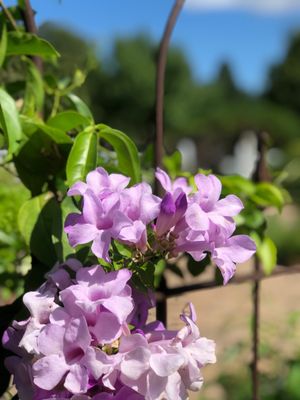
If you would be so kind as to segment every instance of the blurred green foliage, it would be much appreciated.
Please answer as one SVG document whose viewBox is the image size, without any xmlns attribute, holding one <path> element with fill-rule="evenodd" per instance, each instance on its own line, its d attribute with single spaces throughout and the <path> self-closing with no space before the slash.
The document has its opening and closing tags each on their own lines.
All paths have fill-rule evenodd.
<svg viewBox="0 0 300 400">
<path fill-rule="evenodd" d="M 23 280 L 22 276 L 27 272 L 30 262 L 24 241 L 18 229 L 17 220 L 18 213 L 21 206 L 30 196 L 29 191 L 21 185 L 18 179 L 14 176 L 12 171 L 8 172 L 2 167 L 0 167 L 0 214 L 1 216 L 0 223 L 0 294 L 1 292 L 0 300 L 5 301 L 9 300 L 12 294 L 17 295 L 21 293 L 23 288 Z"/>
</svg>

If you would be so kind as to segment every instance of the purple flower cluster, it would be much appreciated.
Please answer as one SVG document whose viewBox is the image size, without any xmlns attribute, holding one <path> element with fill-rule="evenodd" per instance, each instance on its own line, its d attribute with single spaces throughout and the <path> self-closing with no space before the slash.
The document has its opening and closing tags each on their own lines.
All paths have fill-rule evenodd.
<svg viewBox="0 0 300 400">
<path fill-rule="evenodd" d="M 79 195 L 83 197 L 83 205 L 82 212 L 70 214 L 67 218 L 65 228 L 71 246 L 92 242 L 91 250 L 98 257 L 108 261 L 111 241 L 115 240 L 137 250 L 142 254 L 154 253 L 164 257 L 175 257 L 184 252 L 188 253 L 197 261 L 204 259 L 208 253 L 223 274 L 224 284 L 235 274 L 236 264 L 247 260 L 255 253 L 255 244 L 247 235 L 237 235 L 233 236 L 236 226 L 233 218 L 243 209 L 243 205 L 239 198 L 231 194 L 220 200 L 221 190 L 221 183 L 217 177 L 213 175 L 206 176 L 198 173 L 194 178 L 196 190 L 192 189 L 185 178 L 179 178 L 172 182 L 167 174 L 162 169 L 157 169 L 156 176 L 165 190 L 165 194 L 162 199 L 152 194 L 151 188 L 146 182 L 127 188 L 130 179 L 120 174 L 109 174 L 102 168 L 98 168 L 87 175 L 87 182 L 78 182 L 71 187 L 68 193 L 70 196 Z"/>
<path fill-rule="evenodd" d="M 92 242 L 91 249 L 103 265 L 84 267 L 74 258 L 61 265 L 56 265 L 48 275 L 45 283 L 35 292 L 25 293 L 23 300 L 30 314 L 27 320 L 13 323 L 4 333 L 3 344 L 13 354 L 6 359 L 6 366 L 13 376 L 21 400 L 67 399 L 80 400 L 162 400 L 180 400 L 188 398 L 188 390 L 198 391 L 204 381 L 200 371 L 206 364 L 215 362 L 215 343 L 199 335 L 194 307 L 189 304 L 189 313 L 180 315 L 184 326 L 178 331 L 168 331 L 160 321 L 147 323 L 149 309 L 155 305 L 152 291 L 139 292 L 133 285 L 132 273 L 139 275 L 139 268 L 147 266 L 147 262 L 164 258 L 171 258 L 187 252 L 196 260 L 200 261 L 209 254 L 222 273 L 225 284 L 234 275 L 236 263 L 247 261 L 255 251 L 254 242 L 246 235 L 233 235 L 236 227 L 233 219 L 243 208 L 241 201 L 232 194 L 220 200 L 221 183 L 215 176 L 198 174 L 194 177 L 195 189 L 190 186 L 185 178 L 178 178 L 173 183 L 165 172 L 158 169 L 155 175 L 166 192 L 162 198 L 153 195 L 150 185 L 142 183 L 127 188 L 130 179 L 120 174 L 109 174 L 101 167 L 88 174 L 86 182 L 77 182 L 68 191 L 69 196 L 82 196 L 82 212 L 70 214 L 66 219 L 65 228 L 70 244 L 75 246 Z M 118 251 L 118 242 L 125 255 L 118 254 L 119 262 L 114 259 Z"/>
<path fill-rule="evenodd" d="M 187 399 L 187 390 L 199 390 L 203 381 L 200 370 L 206 363 L 215 363 L 215 346 L 213 341 L 201 337 L 195 322 L 196 318 L 192 304 L 188 315 L 184 313 L 180 316 L 185 325 L 178 331 L 169 331 L 159 322 L 146 323 L 148 308 L 153 304 L 152 299 L 132 289 L 129 284 L 131 273 L 127 268 L 107 273 L 100 265 L 82 267 L 77 260 L 69 260 L 66 264 L 58 266 L 49 274 L 47 280 L 38 291 L 26 293 L 23 301 L 31 316 L 25 321 L 18 322 L 14 321 L 4 334 L 3 345 L 14 353 L 6 359 L 6 366 L 13 375 L 20 399 L 25 400 L 59 399 L 86 400 L 156 400 L 161 399 L 174 400 Z M 143 318 L 136 318 L 137 314 Z"/>
<path fill-rule="evenodd" d="M 80 182 L 75 183 L 69 190 L 68 195 L 72 196 L 79 195 L 83 196 L 83 209 L 81 214 L 70 214 L 67 218 L 65 225 L 65 231 L 68 235 L 70 244 L 74 246 L 92 241 L 92 245 L 91 250 L 96 256 L 109 262 L 109 257 L 108 252 L 112 238 L 123 243 L 134 246 L 143 251 L 146 249 L 147 237 L 146 226 L 156 218 L 159 212 L 160 199 L 152 194 L 151 186 L 146 183 L 140 183 L 127 189 L 130 179 L 120 174 L 113 174 L 109 175 L 103 168 L 98 168 L 88 174 L 86 183 Z"/>
</svg>

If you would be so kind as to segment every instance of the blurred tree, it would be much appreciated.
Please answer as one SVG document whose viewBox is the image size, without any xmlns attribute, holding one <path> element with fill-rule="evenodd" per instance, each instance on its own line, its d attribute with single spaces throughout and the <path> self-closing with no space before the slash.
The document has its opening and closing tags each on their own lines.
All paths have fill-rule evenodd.
<svg viewBox="0 0 300 400">
<path fill-rule="evenodd" d="M 140 145 L 152 141 L 154 133 L 155 72 L 156 64 L 157 45 L 146 35 L 139 35 L 133 38 L 121 39 L 116 39 L 111 56 L 99 62 L 99 56 L 96 62 L 96 47 L 66 29 L 51 23 L 41 25 L 40 34 L 55 45 L 62 56 L 57 65 L 50 68 L 47 72 L 59 72 L 60 79 L 73 74 L 76 67 L 89 72 L 86 82 L 79 90 L 81 95 L 88 102 L 97 121 L 101 121 L 122 129 L 135 138 Z M 193 79 L 190 67 L 182 50 L 175 48 L 171 48 L 168 57 L 165 91 L 165 125 L 166 133 L 173 137 L 174 133 L 178 135 L 188 130 L 194 96 L 197 85 Z"/>
<path fill-rule="evenodd" d="M 72 79 L 77 71 L 81 71 L 80 79 L 85 79 L 85 76 L 92 70 L 96 68 L 101 69 L 100 60 L 96 52 L 96 45 L 93 43 L 88 41 L 72 31 L 55 23 L 50 22 L 46 22 L 39 27 L 39 35 L 43 37 L 53 44 L 56 49 L 60 53 L 61 57 L 52 64 L 48 63 L 45 66 L 45 75 L 49 76 L 48 81 L 61 81 L 61 84 L 66 85 L 70 84 Z M 88 86 L 79 84 L 76 93 L 85 100 L 89 99 Z"/>
<path fill-rule="evenodd" d="M 54 66 L 56 75 L 60 78 L 65 78 L 71 75 L 76 68 L 85 71 L 89 70 L 97 65 L 98 61 L 96 55 L 96 48 L 94 44 L 82 38 L 77 34 L 70 30 L 64 28 L 57 24 L 50 22 L 46 22 L 39 27 L 39 35 L 49 40 L 62 56 L 58 61 L 56 66 Z"/>
<path fill-rule="evenodd" d="M 117 127 L 121 127 L 136 139 L 140 144 L 152 141 L 154 132 L 155 75 L 157 46 L 146 36 L 140 35 L 134 38 L 116 40 L 111 57 L 104 62 L 104 70 L 93 70 L 86 81 L 89 89 L 92 110 L 100 120 Z M 171 48 L 168 57 L 165 91 L 165 129 L 167 135 L 183 133 L 189 124 L 190 112 L 191 94 L 195 87 L 190 68 L 181 49 Z"/>
<path fill-rule="evenodd" d="M 267 130 L 271 135 L 274 146 L 285 146 L 294 138 L 298 137 L 300 120 L 295 112 L 296 108 L 290 104 L 300 101 L 292 95 L 289 100 L 277 101 L 284 89 L 276 89 L 281 78 L 281 72 L 276 73 L 272 70 L 271 77 L 273 85 L 267 96 L 250 96 L 239 89 L 235 82 L 230 66 L 226 63 L 221 64 L 215 80 L 208 84 L 201 84 L 194 78 L 186 56 L 181 49 L 171 47 L 168 56 L 165 91 L 165 124 L 166 146 L 168 150 L 173 151 L 181 137 L 189 137 L 194 141 L 198 151 L 198 163 L 201 167 L 218 169 L 219 162 L 226 153 L 231 152 L 235 142 L 241 133 L 246 130 Z M 146 35 L 138 35 L 132 38 L 116 39 L 111 54 L 100 61 L 98 48 L 73 33 L 53 24 L 47 23 L 39 29 L 44 37 L 54 43 L 62 55 L 59 63 L 61 78 L 72 75 L 76 67 L 89 71 L 85 84 L 78 90 L 88 103 L 97 121 L 103 122 L 127 132 L 141 146 L 152 142 L 154 135 L 155 72 L 157 49 L 157 44 Z M 283 65 L 278 67 L 291 71 L 286 75 L 287 83 L 281 82 L 286 87 L 296 87 L 298 82 L 300 91 L 300 77 L 294 72 L 300 70 L 300 57 L 296 57 L 300 49 L 300 36 L 291 43 L 287 59 L 289 68 Z"/>
<path fill-rule="evenodd" d="M 266 92 L 266 97 L 274 102 L 282 105 L 300 114 L 300 33 L 296 33 L 292 38 L 285 58 L 282 62 L 275 66 L 270 71 L 270 75 L 268 88 Z"/>
</svg>

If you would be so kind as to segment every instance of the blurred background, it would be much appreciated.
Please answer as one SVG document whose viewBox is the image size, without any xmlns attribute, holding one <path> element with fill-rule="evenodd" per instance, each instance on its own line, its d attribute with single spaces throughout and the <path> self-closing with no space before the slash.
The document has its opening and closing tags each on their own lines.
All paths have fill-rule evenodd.
<svg viewBox="0 0 300 400">
<path fill-rule="evenodd" d="M 273 181 L 283 185 L 291 194 L 291 204 L 287 205 L 279 216 L 268 209 L 269 234 L 278 247 L 278 262 L 282 265 L 300 264 L 300 0 L 187 0 L 174 32 L 167 65 L 165 99 L 165 141 L 167 154 L 172 154 L 176 149 L 180 151 L 184 170 L 195 172 L 198 168 L 212 169 L 217 174 L 239 174 L 249 178 L 253 172 L 257 156 L 257 133 L 264 131 L 268 133 L 268 146 L 267 161 Z M 54 71 L 63 80 L 75 75 L 85 83 L 76 91 L 90 106 L 97 122 L 102 122 L 125 132 L 135 140 L 141 150 L 151 150 L 154 134 L 155 66 L 158 45 L 172 2 L 171 0 L 125 0 L 96 1 L 88 0 L 32 0 L 40 35 L 51 41 L 62 56 L 57 65 L 47 66 L 46 74 Z M 197 305 L 202 333 L 220 343 L 217 366 L 208 367 L 207 380 L 200 398 L 208 400 L 250 400 L 250 382 L 249 378 L 251 309 L 250 297 L 251 285 L 245 284 L 235 287 L 205 291 L 170 300 L 169 326 L 173 325 L 172 310 L 177 310 L 190 298 Z M 300 310 L 299 277 L 273 278 L 263 283 L 261 341 L 262 399 L 283 400 L 300 400 Z M 23 241 L 17 232 L 15 217 L 19 207 L 30 194 L 1 167 L 0 204 L 1 221 L 0 226 L 0 271 L 1 281 L 5 287 L 1 292 L 3 302 L 22 289 L 20 282 L 12 278 L 12 273 L 26 269 L 29 262 Z M 14 1 L 5 1 L 9 6 Z"/>
</svg>

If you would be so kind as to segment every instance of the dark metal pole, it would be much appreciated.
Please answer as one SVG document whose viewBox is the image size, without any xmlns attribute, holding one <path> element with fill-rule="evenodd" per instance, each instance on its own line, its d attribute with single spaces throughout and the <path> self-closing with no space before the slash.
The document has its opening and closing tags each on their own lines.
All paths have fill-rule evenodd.
<svg viewBox="0 0 300 400">
<path fill-rule="evenodd" d="M 260 282 L 258 278 L 255 277 L 252 290 L 253 313 L 252 320 L 252 361 L 251 365 L 252 383 L 252 400 L 260 400 L 259 387 L 259 349 L 260 337 L 259 333 L 260 323 Z M 252 179 L 257 182 L 265 181 L 269 181 L 270 177 L 267 166 L 266 160 L 266 156 L 268 136 L 267 132 L 262 132 L 257 135 L 259 156 L 255 172 Z M 257 255 L 255 257 L 254 274 L 259 275 L 260 269 L 260 264 Z"/>
<path fill-rule="evenodd" d="M 170 38 L 180 12 L 184 4 L 184 0 L 176 0 L 168 18 L 160 44 L 157 63 L 156 78 L 156 126 L 155 149 L 155 167 L 162 167 L 163 150 L 164 146 L 163 141 L 163 135 L 164 123 L 163 119 L 164 107 L 164 95 L 165 73 L 168 49 Z M 157 301 L 156 313 L 157 319 L 164 323 L 166 326 L 167 320 L 167 304 L 166 297 L 162 296 L 161 300 Z M 162 276 L 160 285 L 157 291 L 163 293 L 167 290 L 166 278 Z M 157 181 L 155 183 L 155 193 L 160 194 L 160 188 Z"/>
</svg>

